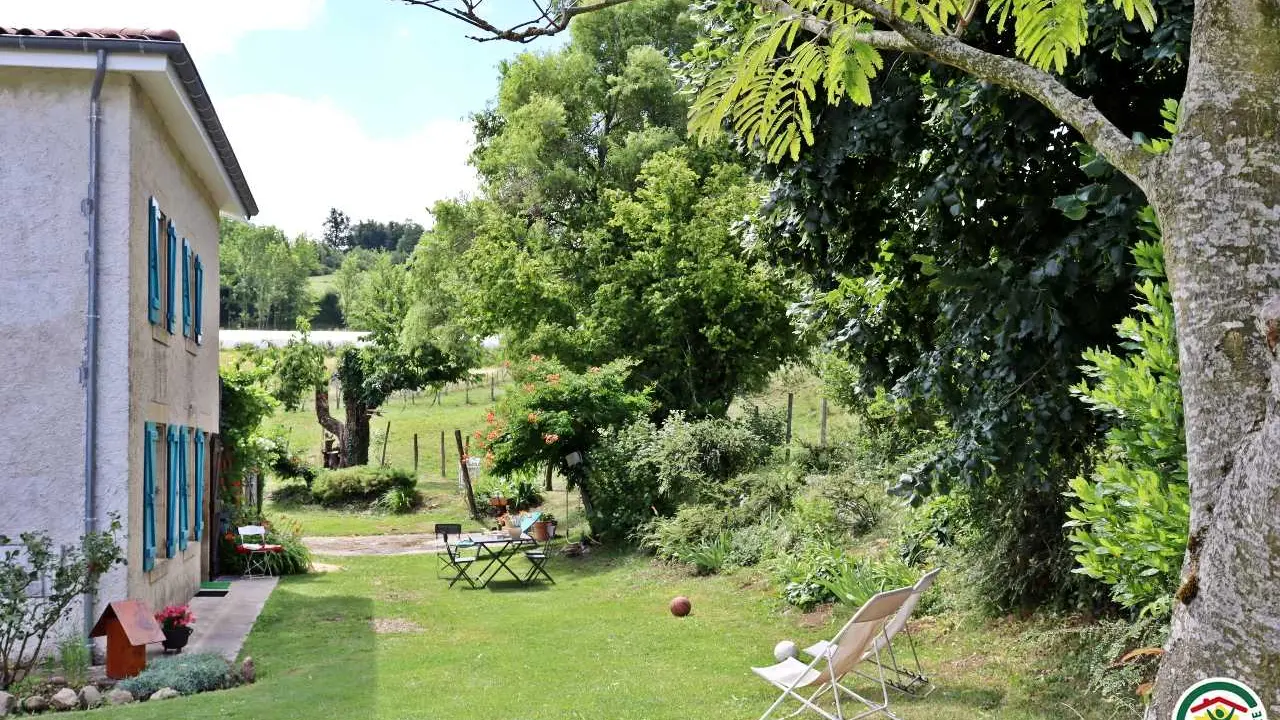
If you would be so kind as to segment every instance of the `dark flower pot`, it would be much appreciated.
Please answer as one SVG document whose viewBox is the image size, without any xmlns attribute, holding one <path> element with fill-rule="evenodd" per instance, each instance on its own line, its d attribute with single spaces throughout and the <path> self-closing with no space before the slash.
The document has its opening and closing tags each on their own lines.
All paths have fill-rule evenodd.
<svg viewBox="0 0 1280 720">
<path fill-rule="evenodd" d="M 162 628 L 165 638 L 162 644 L 165 651 L 177 653 L 181 652 L 182 648 L 186 646 L 192 632 L 191 627 L 181 626 L 169 628 Z"/>
</svg>

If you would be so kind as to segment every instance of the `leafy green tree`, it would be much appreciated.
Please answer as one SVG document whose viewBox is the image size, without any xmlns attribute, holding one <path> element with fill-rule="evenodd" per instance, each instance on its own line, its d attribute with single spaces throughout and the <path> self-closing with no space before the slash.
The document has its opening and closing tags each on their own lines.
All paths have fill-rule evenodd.
<svg viewBox="0 0 1280 720">
<path fill-rule="evenodd" d="M 1188 534 L 1189 497 L 1174 312 L 1165 275 L 1160 244 L 1145 241 L 1133 248 L 1139 271 L 1140 317 L 1126 317 L 1116 328 L 1126 354 L 1097 349 L 1085 353 L 1085 371 L 1093 382 L 1081 382 L 1074 390 L 1084 402 L 1111 421 L 1102 455 L 1090 479 L 1080 475 L 1071 481 L 1069 495 L 1076 503 L 1069 513 L 1072 542 L 1081 571 L 1110 585 L 1113 598 L 1125 607 L 1160 616 L 1169 614 Z"/>
<path fill-rule="evenodd" d="M 320 267 L 316 245 L 304 236 L 290 242 L 282 231 L 272 226 L 259 226 L 224 218 L 220 222 L 220 287 L 222 298 L 222 325 L 227 327 L 290 328 L 296 317 L 310 317 L 314 302 L 308 289 L 307 278 Z"/>
<path fill-rule="evenodd" d="M 748 255 L 735 226 L 758 205 L 763 188 L 749 180 L 726 147 L 698 151 L 685 142 L 685 99 L 670 63 L 691 45 L 693 36 L 684 1 L 647 0 L 583 19 L 568 46 L 546 55 L 525 54 L 504 65 L 495 109 L 477 118 L 478 146 L 472 159 L 484 181 L 484 197 L 438 216 L 435 233 L 465 239 L 457 297 L 471 312 L 477 334 L 499 333 L 516 357 L 535 353 L 557 357 L 576 370 L 625 357 L 634 359 L 633 388 L 652 386 L 658 414 L 681 408 L 695 415 L 723 415 L 736 392 L 758 387 L 770 371 L 796 352 L 796 342 L 786 316 L 787 288 Z"/>
</svg>

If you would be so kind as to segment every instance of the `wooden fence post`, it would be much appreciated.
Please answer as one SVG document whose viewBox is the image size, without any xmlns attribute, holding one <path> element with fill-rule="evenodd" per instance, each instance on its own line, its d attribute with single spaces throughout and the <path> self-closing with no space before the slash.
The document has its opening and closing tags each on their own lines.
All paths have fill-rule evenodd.
<svg viewBox="0 0 1280 720">
<path fill-rule="evenodd" d="M 388 421 L 384 435 L 384 441 L 381 456 L 381 460 L 380 465 L 384 467 L 386 466 L 386 455 L 390 429 L 391 425 L 391 421 Z"/>
<path fill-rule="evenodd" d="M 496 401 L 496 374 L 490 374 L 490 388 L 491 402 Z"/>
<path fill-rule="evenodd" d="M 825 447 L 827 443 L 828 411 L 828 402 L 826 398 L 821 399 L 820 414 L 820 446 Z"/>
<path fill-rule="evenodd" d="M 467 464 L 467 456 L 464 448 L 461 430 L 455 428 L 455 439 L 458 453 L 461 475 L 464 486 L 465 498 L 472 518 L 478 520 L 482 519 L 477 506 Z"/>
<path fill-rule="evenodd" d="M 413 469 L 415 477 L 418 473 L 419 467 L 419 450 L 418 433 L 413 433 Z"/>
</svg>

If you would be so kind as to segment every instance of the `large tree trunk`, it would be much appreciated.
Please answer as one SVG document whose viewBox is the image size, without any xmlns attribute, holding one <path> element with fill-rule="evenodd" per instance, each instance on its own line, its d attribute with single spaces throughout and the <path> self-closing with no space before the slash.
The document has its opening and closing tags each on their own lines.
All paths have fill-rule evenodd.
<svg viewBox="0 0 1280 720">
<path fill-rule="evenodd" d="M 1173 623 L 1148 719 L 1168 720 L 1181 693 L 1194 682 L 1212 676 L 1234 677 L 1253 687 L 1274 717 L 1280 714 L 1280 440 L 1280 363 L 1275 356 L 1280 335 L 1280 68 L 1280 6 L 1273 0 L 1197 0 L 1187 89 L 1182 100 L 1182 123 L 1174 147 L 1145 191 L 1161 217 L 1177 320 L 1191 493 L 1191 532 L 1181 586 L 1174 601 Z"/>
<path fill-rule="evenodd" d="M 368 464 L 370 437 L 370 422 L 372 409 L 367 406 L 353 394 L 344 393 L 343 399 L 346 413 L 346 437 L 345 454 L 347 466 Z"/>
<path fill-rule="evenodd" d="M 327 383 L 321 387 L 317 387 L 315 393 L 315 409 L 317 420 L 321 427 L 337 439 L 337 445 L 339 449 L 337 467 L 349 467 L 347 455 L 346 426 L 331 415 L 329 400 L 329 389 Z"/>
</svg>

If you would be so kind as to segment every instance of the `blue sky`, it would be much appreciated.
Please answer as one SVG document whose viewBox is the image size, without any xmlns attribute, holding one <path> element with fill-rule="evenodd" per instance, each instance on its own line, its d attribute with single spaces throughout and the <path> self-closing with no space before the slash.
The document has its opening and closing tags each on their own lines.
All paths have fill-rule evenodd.
<svg viewBox="0 0 1280 720">
<path fill-rule="evenodd" d="M 469 27 L 437 13 L 390 0 L 29 0 L 6 10 L 6 21 L 36 27 L 170 27 L 179 31 L 190 49 L 248 177 L 262 212 L 256 221 L 277 224 L 290 233 L 318 233 L 329 206 L 338 206 L 356 218 L 429 221 L 426 209 L 433 201 L 474 191 L 475 178 L 465 163 L 472 139 L 467 115 L 483 108 L 496 92 L 498 62 L 525 50 L 553 48 L 558 39 L 518 47 L 508 43 L 478 43 L 466 38 Z M 497 7 L 527 6 L 526 0 L 490 0 Z"/>
</svg>

